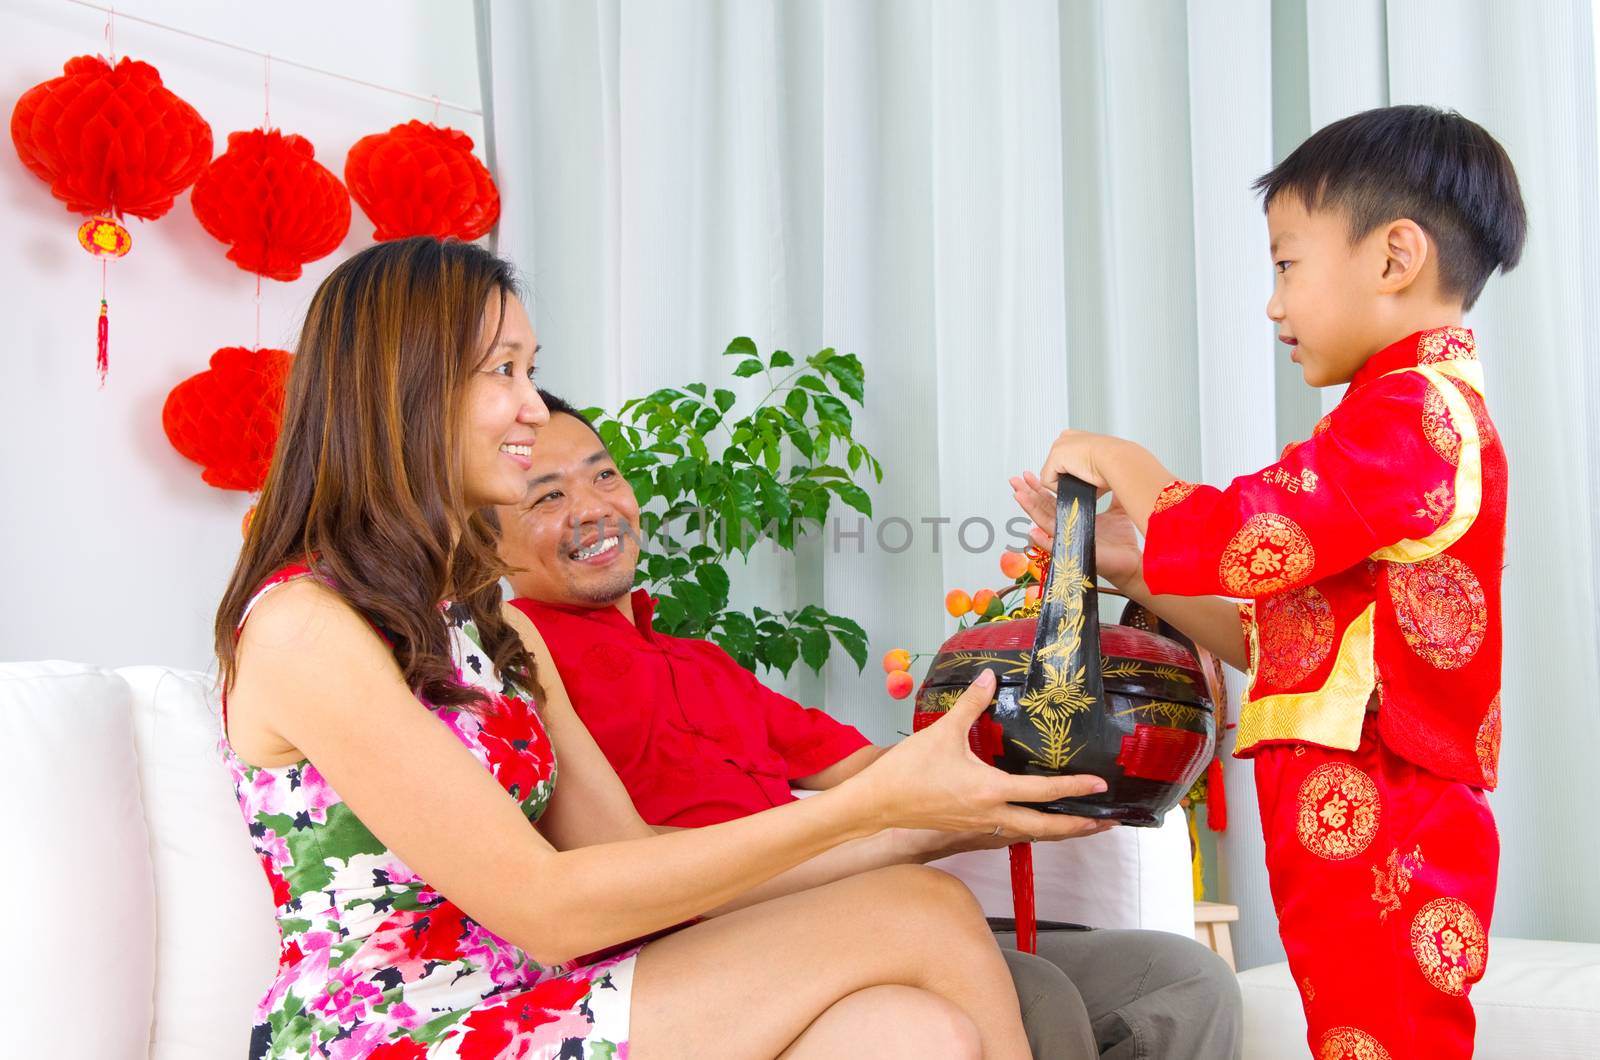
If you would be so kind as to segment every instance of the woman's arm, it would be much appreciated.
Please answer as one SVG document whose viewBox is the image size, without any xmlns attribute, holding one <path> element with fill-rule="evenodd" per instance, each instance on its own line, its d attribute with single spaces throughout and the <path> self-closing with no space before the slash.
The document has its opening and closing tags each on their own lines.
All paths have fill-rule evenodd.
<svg viewBox="0 0 1600 1060">
<path fill-rule="evenodd" d="M 640 818 L 625 787 L 572 706 L 548 648 L 534 625 L 517 609 L 507 607 L 506 616 L 534 656 L 545 697 L 540 707 L 561 767 L 554 797 L 538 828 L 556 849 L 571 849 L 655 834 L 677 833 L 687 829 L 653 828 Z M 922 863 L 960 851 L 1004 845 L 1010 840 L 983 834 L 890 828 L 840 844 L 786 870 L 708 912 L 714 915 L 838 880 L 854 874 L 894 864 Z M 855 776 L 888 750 L 876 746 L 865 748 L 843 761 L 862 758 L 857 767 L 827 786 L 832 788 Z M 1109 825 L 1084 823 L 1082 834 L 1096 834 Z"/>
<path fill-rule="evenodd" d="M 241 638 L 234 702 L 250 701 L 254 713 L 311 761 L 376 837 L 470 916 L 548 964 L 661 930 L 722 905 L 826 850 L 895 826 L 1059 838 L 1080 833 L 1093 825 L 1009 804 L 1050 801 L 1100 790 L 1099 780 L 1010 776 L 980 763 L 966 746 L 966 731 L 995 691 L 992 674 L 978 681 L 944 719 L 903 742 L 851 782 L 803 801 L 715 827 L 610 841 L 559 851 L 530 825 L 513 799 L 408 689 L 387 647 L 354 611 L 327 588 L 304 580 L 285 586 L 259 602 Z M 572 784 L 581 764 L 569 752 L 559 784 Z"/>
</svg>

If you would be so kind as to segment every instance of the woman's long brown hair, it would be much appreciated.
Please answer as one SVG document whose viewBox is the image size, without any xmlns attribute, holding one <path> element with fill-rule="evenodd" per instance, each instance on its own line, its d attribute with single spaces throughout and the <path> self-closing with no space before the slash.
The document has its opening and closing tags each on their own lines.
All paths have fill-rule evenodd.
<svg viewBox="0 0 1600 1060">
<path fill-rule="evenodd" d="M 507 568 L 496 556 L 497 534 L 483 509 L 468 509 L 461 479 L 462 413 L 466 386 L 482 355 L 486 306 L 501 306 L 518 290 L 513 269 L 474 243 L 418 237 L 372 245 L 338 266 L 318 288 L 306 315 L 288 385 L 283 421 L 269 473 L 214 624 L 215 647 L 224 689 L 230 688 L 238 670 L 235 629 L 246 605 L 265 580 L 288 564 L 311 563 L 330 587 L 387 636 L 408 686 L 432 704 L 473 707 L 485 696 L 458 679 L 439 605 L 446 600 L 465 608 L 498 672 L 531 694 L 537 689 L 534 661 L 502 615 L 499 579 Z"/>
</svg>

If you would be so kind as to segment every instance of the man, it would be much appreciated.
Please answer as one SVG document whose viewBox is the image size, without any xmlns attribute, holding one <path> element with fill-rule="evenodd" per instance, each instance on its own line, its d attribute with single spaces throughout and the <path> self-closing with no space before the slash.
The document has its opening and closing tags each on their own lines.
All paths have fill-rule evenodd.
<svg viewBox="0 0 1600 1060">
<path fill-rule="evenodd" d="M 521 505 L 499 509 L 502 557 L 513 569 L 514 604 L 530 618 L 546 642 L 572 703 L 629 790 L 642 817 L 657 827 L 698 827 L 743 816 L 795 799 L 790 787 L 821 790 L 845 782 L 883 753 L 853 728 L 768 689 L 712 642 L 657 635 L 651 627 L 653 601 L 633 584 L 639 556 L 638 501 L 591 425 L 568 402 L 540 392 L 552 415 L 533 449 L 528 494 Z M 1165 1057 L 1226 1060 L 1239 1054 L 1241 1013 L 1237 983 L 1223 961 L 1191 939 L 1161 932 L 1041 930 L 1037 949 L 1049 964 L 1007 951 L 1035 1056 Z M 1014 936 L 1004 933 L 1001 946 L 1014 947 Z"/>
</svg>

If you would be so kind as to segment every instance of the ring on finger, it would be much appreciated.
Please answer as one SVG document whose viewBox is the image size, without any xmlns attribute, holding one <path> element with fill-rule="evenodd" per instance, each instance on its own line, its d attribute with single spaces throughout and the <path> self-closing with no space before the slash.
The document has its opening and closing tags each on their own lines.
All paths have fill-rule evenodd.
<svg viewBox="0 0 1600 1060">
<path fill-rule="evenodd" d="M 991 838 L 997 838 L 1001 836 L 1003 830 L 1001 825 L 996 825 L 991 834 Z"/>
</svg>

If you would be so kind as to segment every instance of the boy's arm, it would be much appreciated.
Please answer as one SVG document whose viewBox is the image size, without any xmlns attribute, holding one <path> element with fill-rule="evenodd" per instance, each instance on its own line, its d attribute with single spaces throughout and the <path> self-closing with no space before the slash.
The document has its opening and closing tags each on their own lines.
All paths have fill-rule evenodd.
<svg viewBox="0 0 1600 1060">
<path fill-rule="evenodd" d="M 1217 596 L 1201 596 L 1157 595 L 1150 592 L 1142 576 L 1138 575 L 1128 583 L 1120 587 L 1130 598 L 1141 604 L 1229 665 L 1242 672 L 1249 672 L 1251 663 L 1239 603 Z"/>
<path fill-rule="evenodd" d="M 1137 603 L 1143 605 L 1228 664 L 1243 671 L 1248 669 L 1248 650 L 1238 604 L 1216 596 L 1192 597 L 1151 594 L 1142 576 L 1142 556 L 1135 524 L 1119 499 L 1096 517 L 1097 573 Z M 1055 517 L 1055 496 L 1030 472 L 1011 480 L 1019 505 L 1040 524 L 1048 525 Z M 1052 535 L 1037 525 L 1029 536 L 1034 545 L 1048 550 Z"/>
<path fill-rule="evenodd" d="M 1452 385 L 1416 372 L 1397 372 L 1366 385 L 1358 401 L 1341 405 L 1308 441 L 1290 447 L 1278 462 L 1254 474 L 1239 477 L 1225 489 L 1176 481 L 1152 492 L 1153 483 L 1168 472 L 1135 443 L 1072 431 L 1059 438 L 1041 477 L 1047 482 L 1067 472 L 1123 494 L 1123 504 L 1147 535 L 1142 574 L 1151 593 L 1259 598 L 1309 584 L 1373 558 L 1414 562 L 1438 554 L 1460 537 L 1475 519 L 1481 499 L 1479 440 L 1470 408 Z M 1436 393 L 1441 415 L 1426 405 Z"/>
</svg>

